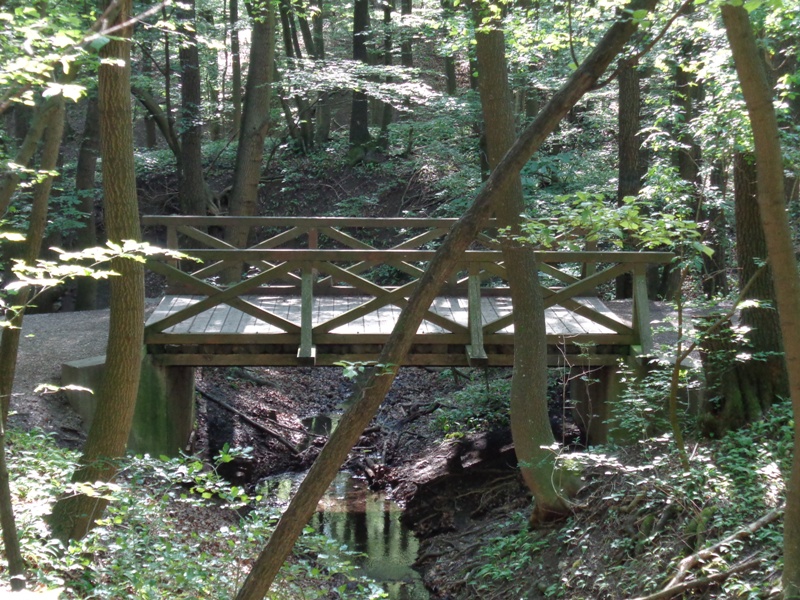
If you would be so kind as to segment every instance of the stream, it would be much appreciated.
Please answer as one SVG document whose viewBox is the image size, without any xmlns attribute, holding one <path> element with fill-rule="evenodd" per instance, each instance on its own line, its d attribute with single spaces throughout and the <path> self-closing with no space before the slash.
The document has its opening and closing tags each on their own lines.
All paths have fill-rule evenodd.
<svg viewBox="0 0 800 600">
<path fill-rule="evenodd" d="M 402 509 L 382 492 L 374 492 L 368 489 L 365 481 L 343 471 L 339 473 L 320 502 L 310 525 L 328 537 L 344 545 L 350 550 L 358 553 L 352 559 L 359 573 L 372 579 L 384 588 L 391 600 L 430 600 L 430 595 L 424 586 L 420 574 L 411 567 L 417 557 L 419 543 L 411 530 L 400 522 Z M 264 495 L 279 504 L 288 502 L 305 474 L 284 474 L 264 480 Z M 328 435 L 338 420 L 338 416 L 320 416 L 304 420 L 304 425 L 315 434 Z"/>
</svg>

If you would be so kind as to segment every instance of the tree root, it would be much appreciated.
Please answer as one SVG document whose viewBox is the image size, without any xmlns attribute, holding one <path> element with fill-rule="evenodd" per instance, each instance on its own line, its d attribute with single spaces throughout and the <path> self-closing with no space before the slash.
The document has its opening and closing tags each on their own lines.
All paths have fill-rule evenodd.
<svg viewBox="0 0 800 600">
<path fill-rule="evenodd" d="M 758 564 L 761 559 L 748 560 L 722 573 L 705 578 L 697 579 L 687 583 L 683 583 L 690 570 L 698 564 L 714 556 L 720 548 L 730 545 L 734 541 L 745 539 L 761 528 L 779 519 L 783 514 L 783 507 L 771 511 L 756 521 L 742 528 L 720 541 L 689 556 L 680 561 L 677 572 L 663 590 L 654 594 L 636 599 L 637 600 L 655 600 L 671 598 L 686 590 L 704 586 L 723 580 L 734 573 L 746 570 Z"/>
<path fill-rule="evenodd" d="M 653 594 L 635 599 L 636 600 L 667 600 L 679 595 L 686 591 L 706 587 L 722 581 L 735 574 L 741 572 L 746 571 L 758 565 L 762 562 L 762 558 L 755 558 L 740 563 L 723 572 L 671 586 Z"/>
</svg>

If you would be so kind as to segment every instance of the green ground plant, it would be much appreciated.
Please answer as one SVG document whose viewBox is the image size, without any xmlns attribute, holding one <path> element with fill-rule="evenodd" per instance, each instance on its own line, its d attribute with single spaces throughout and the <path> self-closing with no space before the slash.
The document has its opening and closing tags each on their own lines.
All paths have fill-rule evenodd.
<svg viewBox="0 0 800 600">
<path fill-rule="evenodd" d="M 469 433 L 509 427 L 508 405 L 510 392 L 511 380 L 506 378 L 495 378 L 489 379 L 489 375 L 480 375 L 461 389 L 453 394 L 446 407 L 439 410 L 433 424 L 434 428 L 451 437 L 459 437 Z"/>
<path fill-rule="evenodd" d="M 503 535 L 483 540 L 479 555 L 485 558 L 463 575 L 477 590 L 502 590 L 506 597 L 527 597 L 534 592 L 545 597 L 584 600 L 600 598 L 626 598 L 659 591 L 673 575 L 680 560 L 723 539 L 774 510 L 779 510 L 785 500 L 785 482 L 789 472 L 793 440 L 793 422 L 790 403 L 776 404 L 765 419 L 713 441 L 693 441 L 689 471 L 683 469 L 669 434 L 646 439 L 633 447 L 612 449 L 597 447 L 588 452 L 569 454 L 570 460 L 583 462 L 585 472 L 603 472 L 603 477 L 590 480 L 582 495 L 593 500 L 589 504 L 579 500 L 574 516 L 555 529 L 529 532 L 519 516 L 508 519 Z M 774 597 L 780 575 L 782 536 L 780 523 L 772 522 L 751 535 L 719 547 L 697 569 L 696 578 L 716 575 L 755 558 L 760 560 L 746 572 L 733 574 L 712 590 L 714 599 L 756 599 Z"/>
<path fill-rule="evenodd" d="M 38 586 L 62 589 L 61 598 L 230 599 L 240 584 L 249 560 L 270 534 L 279 515 L 278 510 L 265 505 L 261 498 L 249 496 L 242 488 L 229 484 L 200 461 L 189 456 L 168 460 L 143 457 L 126 458 L 118 484 L 95 488 L 92 493 L 106 495 L 112 499 L 106 517 L 83 541 L 71 544 L 65 551 L 50 536 L 43 519 L 58 495 L 71 492 L 67 482 L 78 458 L 78 453 L 58 447 L 54 438 L 39 431 L 11 430 L 9 445 L 11 472 L 23 552 L 33 580 Z M 371 582 L 352 574 L 351 555 L 331 540 L 308 529 L 298 545 L 293 559 L 287 563 L 270 598 L 275 600 L 323 598 L 338 590 L 340 597 L 362 599 L 381 598 L 383 593 Z M 229 461 L 246 450 L 223 449 L 215 465 Z M 243 518 L 237 513 L 246 505 L 253 508 Z"/>
</svg>

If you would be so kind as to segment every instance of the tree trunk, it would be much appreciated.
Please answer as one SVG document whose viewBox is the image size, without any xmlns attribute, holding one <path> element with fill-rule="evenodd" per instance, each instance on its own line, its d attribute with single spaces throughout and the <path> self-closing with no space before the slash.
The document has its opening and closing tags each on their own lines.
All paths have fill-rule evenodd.
<svg viewBox="0 0 800 600">
<path fill-rule="evenodd" d="M 367 96 L 363 91 L 353 90 L 349 140 L 351 147 L 361 147 L 370 141 L 369 127 L 369 101 Z M 353 39 L 353 60 L 368 64 L 367 42 L 369 26 L 369 0 L 354 0 Z"/>
<path fill-rule="evenodd" d="M 331 124 L 331 109 L 329 101 L 329 94 L 326 92 L 320 92 L 318 96 L 316 110 L 316 119 L 314 137 L 315 145 L 319 146 L 325 143 L 329 140 Z M 325 48 L 323 31 L 324 19 L 324 4 L 322 0 L 317 0 L 315 4 L 316 10 L 313 15 L 312 19 L 312 23 L 314 54 L 315 59 L 322 61 L 325 59 Z"/>
<path fill-rule="evenodd" d="M 411 37 L 408 33 L 409 29 L 408 24 L 404 21 L 405 28 L 404 39 L 401 43 L 401 65 L 405 67 L 413 67 L 413 50 Z M 408 17 L 412 16 L 413 4 L 412 0 L 401 0 L 401 15 L 404 17 Z"/>
<path fill-rule="evenodd" d="M 97 237 L 95 219 L 95 194 L 96 172 L 99 144 L 99 121 L 97 95 L 93 94 L 87 101 L 85 126 L 77 160 L 75 185 L 80 203 L 80 209 L 86 216 L 82 218 L 83 226 L 77 233 L 76 246 L 80 249 L 90 248 L 97 245 Z M 97 280 L 91 277 L 82 277 L 77 280 L 76 310 L 92 310 L 96 308 L 97 292 Z"/>
<path fill-rule="evenodd" d="M 239 34 L 239 25 L 238 0 L 230 0 L 229 8 L 230 12 L 231 38 L 230 46 L 231 54 L 231 98 L 233 111 L 232 122 L 233 134 L 238 137 L 240 132 L 242 115 L 242 89 L 241 68 Z"/>
<path fill-rule="evenodd" d="M 36 109 L 25 136 L 18 150 L 13 162 L 22 167 L 28 167 L 30 162 L 47 127 L 53 112 L 60 110 L 59 105 L 63 100 L 56 96 L 53 96 L 44 100 Z M 0 216 L 5 214 L 10 204 L 13 195 L 21 180 L 18 169 L 8 170 L 0 176 Z"/>
<path fill-rule="evenodd" d="M 7 422 L 16 367 L 18 349 L 24 311 L 10 311 L 6 316 L 11 325 L 3 329 L 0 344 L 0 402 L 3 424 Z M 54 176 L 47 176 L 34 186 L 32 203 L 26 239 L 20 255 L 16 256 L 27 264 L 34 264 L 39 257 L 47 223 L 48 204 Z M 58 158 L 62 140 L 64 124 L 64 97 L 59 95 L 53 97 L 53 111 L 48 113 L 48 118 L 45 123 L 39 169 L 43 172 L 52 172 L 57 168 Z M 14 299 L 14 304 L 24 307 L 32 296 L 31 288 L 23 288 Z"/>
<path fill-rule="evenodd" d="M 383 64 L 390 67 L 393 63 L 392 56 L 392 51 L 393 43 L 391 30 L 392 24 L 392 14 L 394 10 L 394 0 L 383 0 L 383 17 L 384 33 L 383 56 Z M 394 110 L 391 104 L 383 101 L 381 108 L 381 112 L 379 146 L 385 150 L 389 145 L 389 128 L 393 119 Z M 391 83 L 393 78 L 387 77 L 386 82 Z"/>
<path fill-rule="evenodd" d="M 146 110 L 143 118 L 145 133 L 145 147 L 148 149 L 155 149 L 157 142 L 157 125 L 153 116 L 150 112 Z M 144 79 L 149 81 L 152 77 L 153 65 L 151 58 L 152 50 L 150 43 L 143 41 L 143 54 L 140 67 L 141 72 Z M 97 120 L 95 115 L 95 122 Z"/>
<path fill-rule="evenodd" d="M 761 301 L 768 306 L 742 308 L 740 323 L 749 328 L 747 350 L 756 356 L 742 365 L 757 392 L 757 398 L 751 401 L 758 402 L 763 410 L 768 409 L 776 396 L 787 398 L 789 392 L 785 361 L 783 355 L 783 344 L 773 282 L 773 270 L 768 264 L 751 285 L 744 299 Z M 755 276 L 761 263 L 767 261 L 767 243 L 762 229 L 757 198 L 757 176 L 754 157 L 736 153 L 734 164 L 735 207 L 737 262 L 740 269 L 739 290 Z"/>
<path fill-rule="evenodd" d="M 535 507 L 532 521 L 564 515 L 569 511 L 567 500 L 577 489 L 573 482 L 564 482 L 558 472 L 551 447 L 555 444 L 548 414 L 546 354 L 547 350 L 543 300 L 538 278 L 538 266 L 533 247 L 513 241 L 521 232 L 520 215 L 525 211 L 520 176 L 516 173 L 509 178 L 503 193 L 504 201 L 498 206 L 497 215 L 500 226 L 510 228 L 510 234 L 501 237 L 501 246 L 514 308 L 514 369 L 510 396 L 511 426 L 515 449 L 523 477 L 534 497 Z M 486 24 L 484 11 L 474 5 L 474 19 L 476 23 L 476 49 L 479 68 L 479 87 L 486 138 L 489 167 L 494 168 L 512 145 L 516 137 L 511 90 L 508 81 L 504 36 L 499 23 Z"/>
<path fill-rule="evenodd" d="M 769 261 L 772 269 L 785 355 L 790 394 L 795 416 L 800 415 L 800 298 L 800 278 L 798 274 L 791 231 L 786 211 L 783 174 L 783 159 L 772 95 L 772 90 L 759 57 L 760 52 L 746 11 L 743 7 L 722 4 L 721 11 L 738 76 L 744 95 L 754 137 L 756 158 L 758 202 L 761 221 L 765 236 Z M 786 600 L 800 599 L 800 454 L 795 449 L 787 494 L 784 521 L 784 550 L 783 593 Z M 794 448 L 800 448 L 800 428 L 795 418 Z"/>
<path fill-rule="evenodd" d="M 440 283 L 445 280 L 456 262 L 464 253 L 502 200 L 507 180 L 518 173 L 576 102 L 591 89 L 637 28 L 637 24 L 629 16 L 633 10 L 652 10 L 657 0 L 638 0 L 627 7 L 621 20 L 613 24 L 594 50 L 548 103 L 496 167 L 470 207 L 449 233 L 412 294 L 378 360 L 383 367 L 371 372 L 301 484 L 237 595 L 237 600 L 262 600 L 298 537 L 316 509 L 317 504 L 361 434 L 376 412 L 394 380 L 398 364 L 402 363 L 413 341 L 414 334 L 438 292 Z"/>
<path fill-rule="evenodd" d="M 125 453 L 135 408 L 142 360 L 144 314 L 144 270 L 141 263 L 127 259 L 115 259 L 110 266 L 120 275 L 111 281 L 109 336 L 106 357 L 104 380 L 97 408 L 78 469 L 73 476 L 73 482 L 109 482 L 118 474 L 115 461 Z M 99 68 L 98 85 L 105 219 L 109 241 L 140 240 L 133 145 L 132 112 L 130 97 L 130 47 L 131 25 L 119 29 L 117 37 L 103 48 L 102 55 L 105 60 Z M 62 540 L 77 539 L 86 534 L 103 512 L 107 501 L 80 494 L 58 499 L 51 520 L 55 537 Z M 122 0 L 116 23 L 128 23 L 131 13 L 131 0 Z"/>
<path fill-rule="evenodd" d="M 457 93 L 457 83 L 456 60 L 455 55 L 451 54 L 444 57 L 444 61 L 446 84 L 446 91 L 448 95 L 455 96 Z M 443 22 L 446 22 L 453 18 L 454 11 L 453 0 L 441 0 Z M 445 32 L 446 36 L 446 26 L 443 25 Z"/>
<path fill-rule="evenodd" d="M 12 589 L 21 591 L 25 586 L 24 572 L 25 565 L 21 554 L 12 505 L 5 451 L 5 432 L 16 369 L 18 350 L 24 313 L 24 309 L 10 312 L 6 316 L 10 326 L 3 328 L 0 343 L 0 404 L 3 412 L 0 421 L 0 486 L 0 523 L 2 523 L 4 547 L 8 563 Z M 47 221 L 48 204 L 51 193 L 54 176 L 49 175 L 35 185 L 27 234 L 21 259 L 32 265 L 39 257 Z M 64 130 L 64 97 L 60 95 L 53 97 L 53 111 L 49 113 L 45 123 L 39 169 L 45 172 L 54 171 L 57 165 Z M 23 288 L 14 299 L 15 303 L 23 307 L 30 301 L 31 293 L 30 288 Z"/>
<path fill-rule="evenodd" d="M 637 65 L 627 58 L 622 58 L 618 64 L 619 104 L 618 115 L 619 138 L 618 143 L 618 178 L 617 205 L 621 206 L 625 197 L 637 196 L 641 188 L 642 170 L 640 164 L 640 118 L 641 98 L 640 81 Z M 624 274 L 616 278 L 616 299 L 632 298 L 632 278 L 630 274 Z"/>
<path fill-rule="evenodd" d="M 158 128 L 176 159 L 176 161 L 180 160 L 181 149 L 179 138 L 175 131 L 172 120 L 167 112 L 161 108 L 160 104 L 152 95 L 149 91 L 136 85 L 132 85 L 131 92 L 135 98 L 139 101 L 152 118 L 155 124 Z"/>
<path fill-rule="evenodd" d="M 263 5 L 260 13 L 254 15 L 251 36 L 250 60 L 243 109 L 242 125 L 236 159 L 233 184 L 230 196 L 229 212 L 233 216 L 255 216 L 258 211 L 258 188 L 261 171 L 264 143 L 270 124 L 270 111 L 274 73 L 275 14 L 269 3 Z M 248 232 L 246 228 L 230 228 L 226 233 L 226 240 L 236 247 L 246 247 Z M 231 272 L 226 274 L 227 279 L 239 280 L 239 274 Z"/>
<path fill-rule="evenodd" d="M 181 17 L 180 23 L 189 23 L 188 27 L 183 24 L 180 28 L 185 38 L 179 52 L 181 72 L 180 151 L 178 158 L 179 188 L 179 202 L 182 215 L 206 215 L 207 196 L 202 163 L 202 118 L 201 111 L 202 97 L 196 29 L 196 12 L 194 0 L 189 0 L 179 12 Z"/>
<path fill-rule="evenodd" d="M 10 578 L 11 591 L 20 591 L 26 587 L 25 574 L 25 563 L 22 557 L 16 525 L 10 488 L 10 479 L 8 470 L 6 448 L 6 427 L 0 420 L 0 523 L 2 527 L 3 542 Z"/>
</svg>

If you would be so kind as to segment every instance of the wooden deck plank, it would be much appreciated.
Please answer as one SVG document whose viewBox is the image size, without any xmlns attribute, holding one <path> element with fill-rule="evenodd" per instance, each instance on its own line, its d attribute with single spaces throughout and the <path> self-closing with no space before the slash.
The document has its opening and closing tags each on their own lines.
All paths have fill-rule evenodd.
<svg viewBox="0 0 800 600">
<path fill-rule="evenodd" d="M 482 307 L 488 307 L 482 311 L 484 316 L 484 325 L 508 315 L 512 312 L 511 299 L 504 297 L 498 297 L 496 298 L 482 298 Z M 509 335 L 515 333 L 513 324 L 505 327 L 496 332 L 496 333 Z"/>
<path fill-rule="evenodd" d="M 173 305 L 179 296 L 172 295 L 168 295 L 163 297 L 159 303 L 159 304 L 146 321 L 146 325 L 149 325 L 165 318 L 170 314 L 172 305 Z"/>
<path fill-rule="evenodd" d="M 170 328 L 168 333 L 233 333 L 276 334 L 283 333 L 280 329 L 226 305 L 219 305 Z M 590 334 L 613 334 L 612 330 L 560 306 L 555 306 L 545 310 L 549 335 Z M 332 332 L 338 334 L 391 334 L 401 310 L 398 306 L 387 305 L 339 327 Z M 313 323 L 317 325 L 346 312 L 364 303 L 368 297 L 343 296 L 315 298 Z M 300 302 L 297 298 L 281 296 L 250 296 L 245 298 L 261 308 L 289 321 L 297 323 L 300 317 Z M 440 297 L 435 300 L 432 306 L 433 312 L 457 324 L 465 326 L 468 319 L 466 298 L 452 297 Z M 146 324 L 152 324 L 200 300 L 202 296 L 165 296 Z M 510 298 L 501 297 L 482 298 L 483 323 L 489 323 L 508 314 L 511 310 Z M 580 298 L 578 302 L 625 326 L 631 325 L 618 316 L 597 298 Z M 448 333 L 444 328 L 425 320 L 418 331 L 422 335 Z M 495 333 L 507 335 L 513 333 L 513 327 L 509 326 Z"/>
<path fill-rule="evenodd" d="M 199 296 L 180 296 L 172 305 L 170 311 L 170 315 L 178 312 L 183 309 L 200 301 L 203 298 Z M 172 333 L 184 333 L 192 331 L 192 327 L 197 319 L 200 315 L 196 315 L 179 322 L 166 330 Z"/>
<path fill-rule="evenodd" d="M 288 344 L 295 338 L 278 327 L 223 303 L 173 326 L 163 333 L 151 332 L 148 337 L 149 343 L 170 344 L 223 344 L 236 345 L 259 344 Z M 573 343 L 597 340 L 598 344 L 627 345 L 631 335 L 617 333 L 591 320 L 591 316 L 581 316 L 562 306 L 553 306 L 544 312 L 549 344 Z M 394 328 L 401 311 L 397 305 L 389 304 L 341 325 L 328 333 L 315 334 L 314 343 L 352 345 L 385 343 Z M 336 317 L 369 301 L 369 296 L 325 296 L 314 298 L 313 322 L 315 326 Z M 242 297 L 246 301 L 287 321 L 300 323 L 300 299 L 289 296 L 261 295 Z M 464 327 L 468 324 L 468 305 L 466 297 L 440 297 L 435 300 L 431 310 L 440 317 Z M 419 344 L 453 344 L 468 343 L 468 335 L 451 333 L 438 325 L 423 320 L 418 330 Z M 166 296 L 148 320 L 150 325 L 201 300 L 204 296 Z M 483 297 L 481 303 L 483 324 L 490 323 L 509 314 L 511 310 L 510 297 Z M 626 327 L 630 326 L 597 298 L 579 298 L 580 304 Z M 513 344 L 513 324 L 486 336 L 486 344 Z"/>
<path fill-rule="evenodd" d="M 238 333 L 240 330 L 240 324 L 245 314 L 240 310 L 231 308 L 227 313 L 220 329 L 220 333 Z"/>
</svg>

